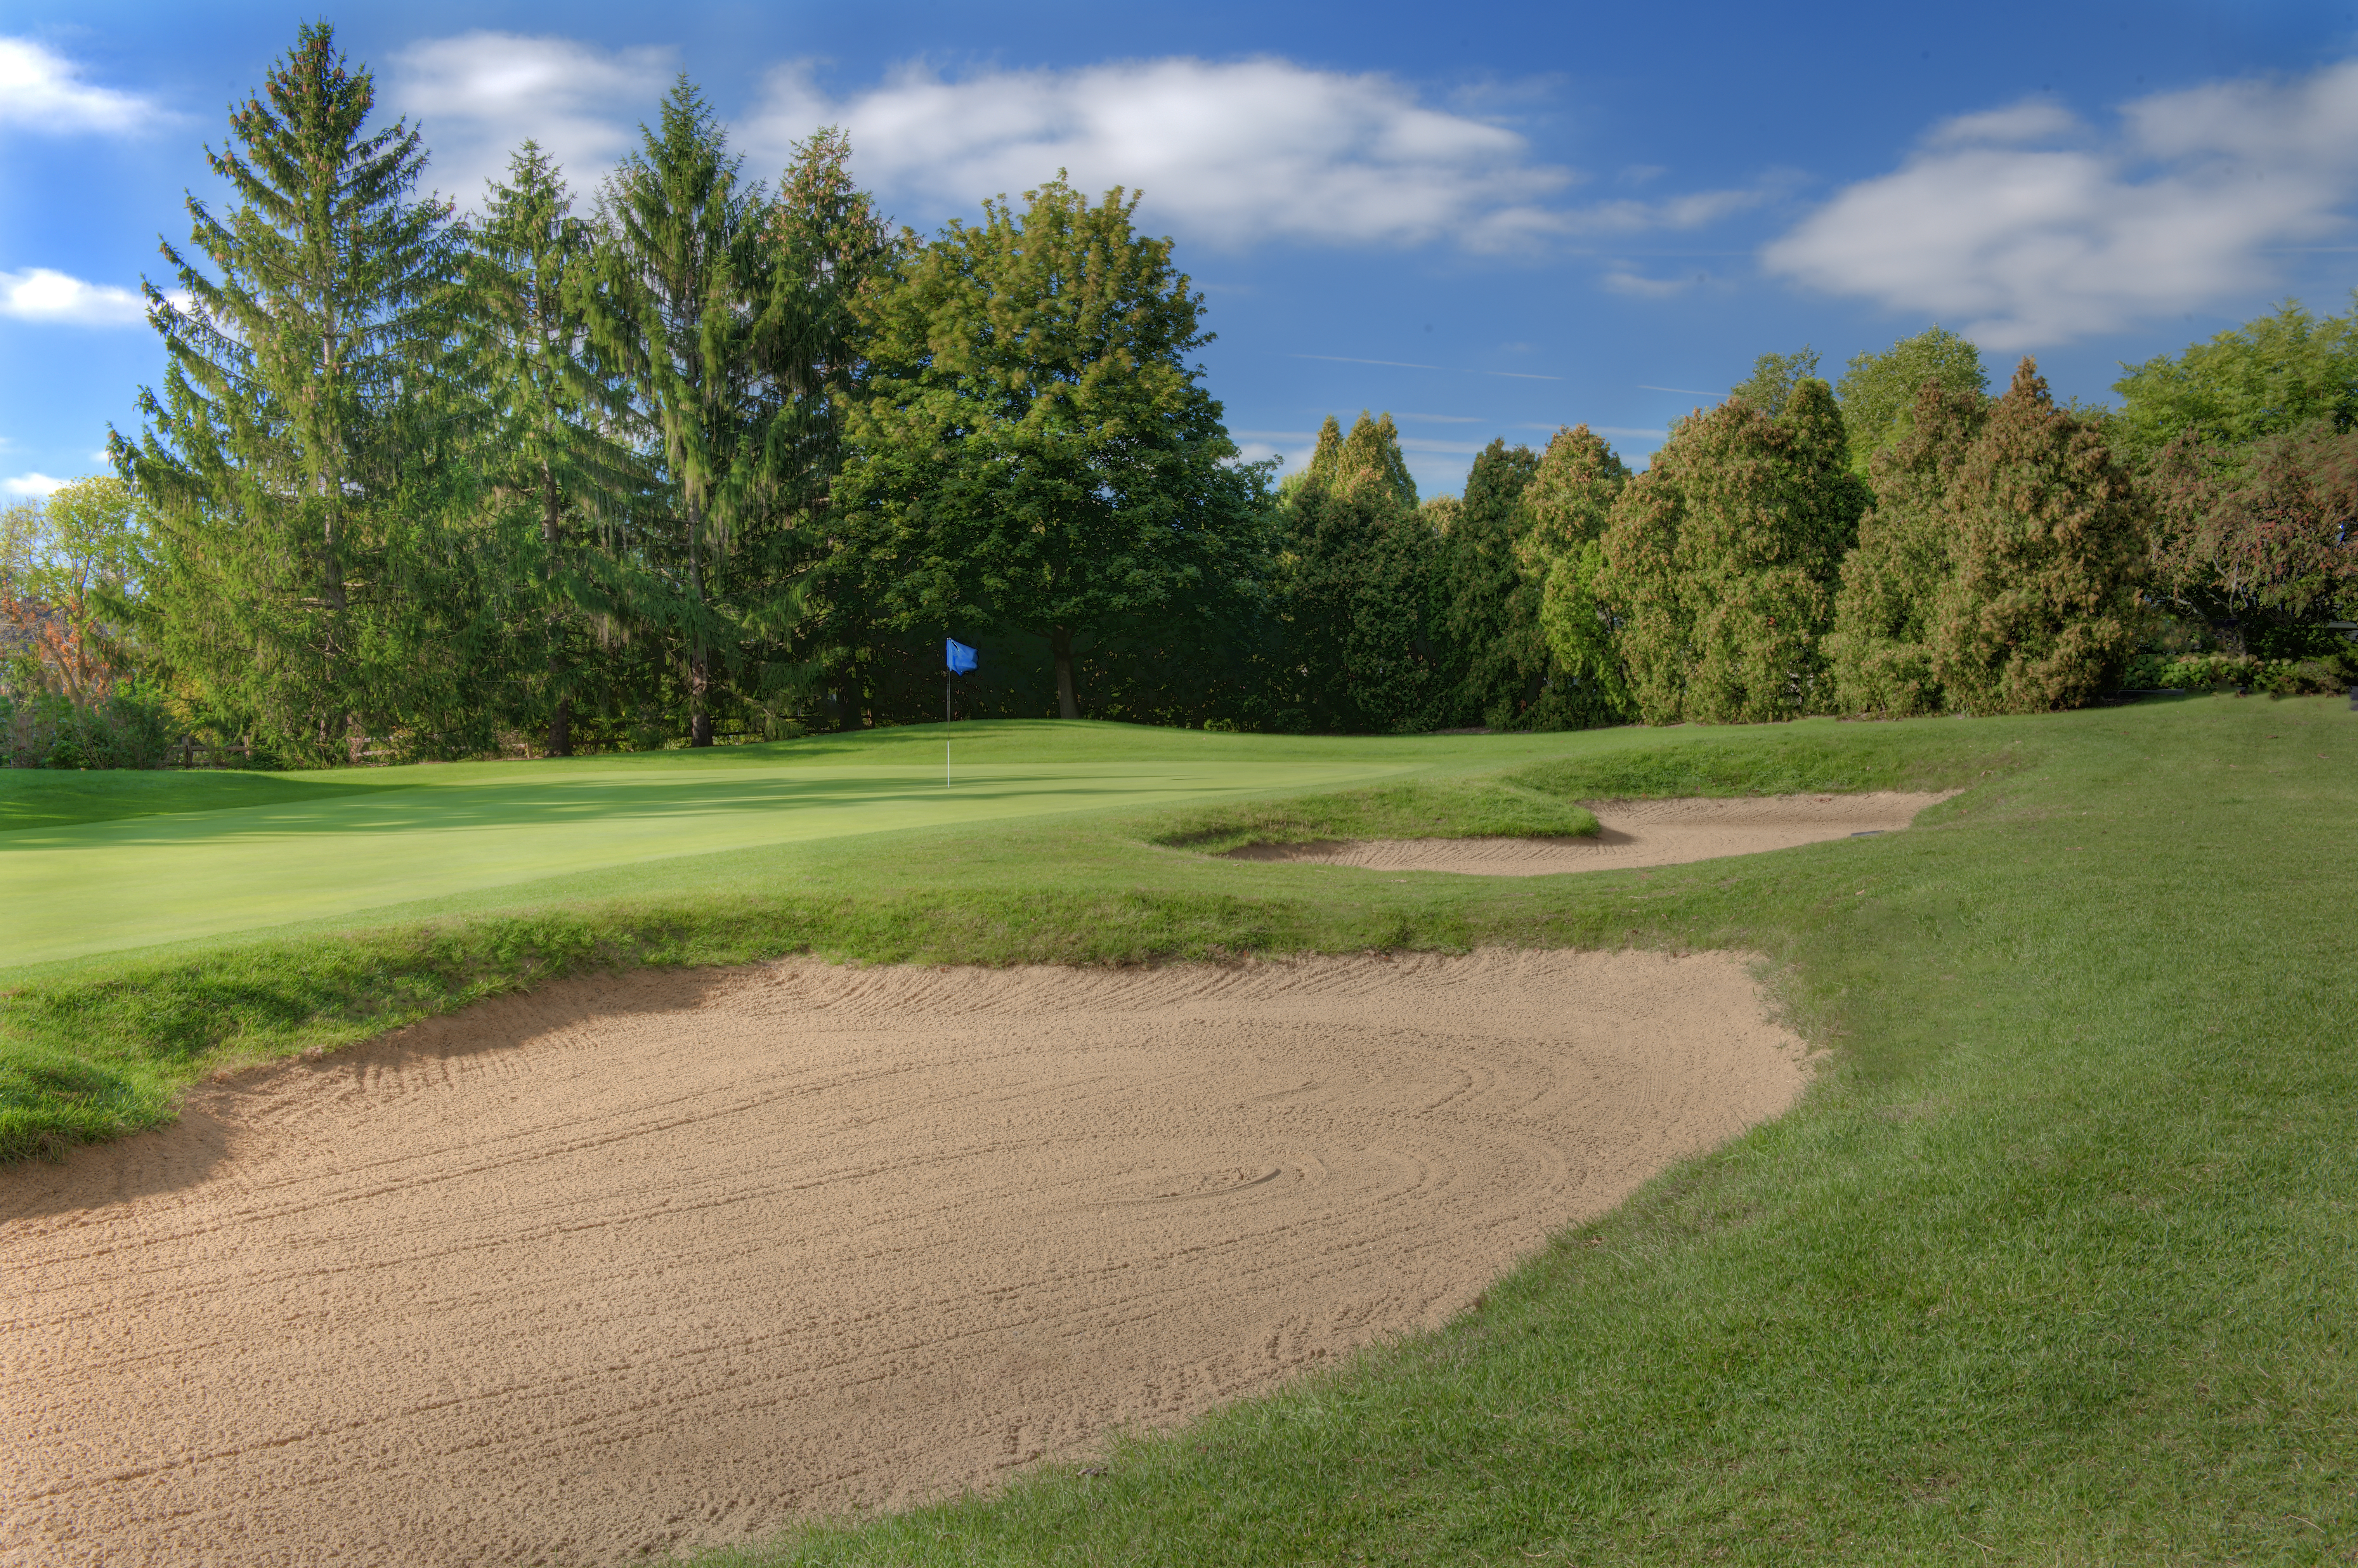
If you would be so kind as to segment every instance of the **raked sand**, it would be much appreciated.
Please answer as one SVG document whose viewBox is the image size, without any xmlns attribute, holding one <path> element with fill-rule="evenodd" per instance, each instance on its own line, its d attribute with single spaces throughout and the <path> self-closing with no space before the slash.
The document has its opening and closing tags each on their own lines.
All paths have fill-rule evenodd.
<svg viewBox="0 0 2358 1568">
<path fill-rule="evenodd" d="M 757 1536 L 812 1513 L 903 1503 L 990 1484 L 1043 1455 L 1087 1455 L 1114 1429 L 1163 1426 L 1390 1336 L 1442 1324 L 1554 1229 L 1611 1207 L 1651 1174 L 1787 1108 L 1805 1078 L 1800 1042 L 1770 1022 L 1746 966 L 1725 955 L 1485 952 L 1464 957 L 1372 957 L 1132 970 L 838 968 L 803 960 L 735 970 L 582 979 L 413 1028 L 364 1047 L 205 1086 L 171 1129 L 0 1173 L 0 1563 L 25 1564 L 622 1563 Z"/>
<path fill-rule="evenodd" d="M 1954 795 L 1881 792 L 1855 795 L 1584 802 L 1599 822 L 1600 831 L 1593 837 L 1557 838 L 1443 838 L 1396 840 L 1340 840 L 1249 846 L 1228 853 L 1235 860 L 1325 864 L 1388 871 L 1414 870 L 1502 876 L 1528 876 L 1674 864 L 1790 848 L 1825 840 L 1902 831 L 1919 812 Z"/>
</svg>

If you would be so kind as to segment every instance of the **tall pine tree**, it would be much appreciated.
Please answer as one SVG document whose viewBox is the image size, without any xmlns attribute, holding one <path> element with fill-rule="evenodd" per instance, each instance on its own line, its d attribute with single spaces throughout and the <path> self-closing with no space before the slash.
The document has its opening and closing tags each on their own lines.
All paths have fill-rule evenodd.
<svg viewBox="0 0 2358 1568">
<path fill-rule="evenodd" d="M 453 419 L 435 407 L 453 266 L 446 207 L 411 197 L 426 154 L 406 123 L 369 130 L 373 87 L 367 70 L 348 69 L 326 24 L 307 24 L 262 91 L 231 111 L 232 143 L 206 157 L 237 202 L 223 217 L 191 194 L 192 243 L 211 272 L 164 243 L 180 295 L 146 284 L 149 314 L 168 351 L 163 397 L 143 389 L 139 404 L 148 427 L 136 443 L 112 438 L 117 462 L 154 506 L 159 568 L 149 601 L 153 641 L 222 722 L 252 729 L 290 761 L 358 760 L 371 733 L 408 727 L 424 749 L 460 748 L 482 737 L 453 735 L 476 710 L 477 564 L 444 527 L 463 468 L 449 449 Z"/>
<path fill-rule="evenodd" d="M 714 707 L 725 679 L 742 679 L 741 696 L 758 697 L 781 672 L 768 655 L 790 636 L 806 602 L 792 526 L 809 496 L 808 424 L 798 405 L 814 391 L 808 298 L 779 287 L 768 200 L 760 185 L 745 185 L 721 128 L 699 92 L 682 76 L 636 150 L 607 183 L 596 287 L 583 297 L 593 340 L 632 387 L 651 441 L 668 517 L 650 560 L 669 589 L 635 605 L 638 620 L 676 641 L 686 679 L 691 747 L 712 744 Z"/>
<path fill-rule="evenodd" d="M 610 633 L 626 621 L 631 594 L 627 566 L 597 542 L 627 535 L 630 509 L 647 488 L 643 468 L 613 433 L 628 427 L 628 402 L 593 356 L 580 299 L 593 255 L 594 230 L 575 213 L 561 173 L 535 142 L 527 140 L 511 158 L 506 182 L 492 182 L 481 220 L 470 230 L 464 336 L 486 423 L 478 448 L 511 577 L 503 586 L 535 622 L 520 634 L 537 644 L 538 675 L 525 716 L 544 726 L 548 755 L 571 754 L 576 698 L 595 672 L 592 625 Z"/>
</svg>

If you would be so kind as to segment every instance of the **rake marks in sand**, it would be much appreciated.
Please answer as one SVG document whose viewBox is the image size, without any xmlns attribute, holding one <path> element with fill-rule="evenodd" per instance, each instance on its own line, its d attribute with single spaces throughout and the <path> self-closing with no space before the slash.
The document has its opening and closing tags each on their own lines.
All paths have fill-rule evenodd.
<svg viewBox="0 0 2358 1568">
<path fill-rule="evenodd" d="M 1652 1173 L 1784 1108 L 1803 1082 L 1798 1042 L 1763 1021 L 1754 981 L 1725 955 L 1491 954 L 1136 971 L 840 969 L 802 961 L 730 972 L 589 979 L 481 1007 L 312 1065 L 288 1065 L 205 1088 L 173 1129 L 0 1174 L 0 1411 L 8 1430 L 0 1560 L 50 1563 L 613 1563 L 755 1536 L 806 1513 L 938 1497 L 1047 1454 L 1082 1453 L 1113 1427 L 1164 1424 L 1386 1336 L 1442 1323 L 1552 1229 L 1610 1207 Z"/>
</svg>

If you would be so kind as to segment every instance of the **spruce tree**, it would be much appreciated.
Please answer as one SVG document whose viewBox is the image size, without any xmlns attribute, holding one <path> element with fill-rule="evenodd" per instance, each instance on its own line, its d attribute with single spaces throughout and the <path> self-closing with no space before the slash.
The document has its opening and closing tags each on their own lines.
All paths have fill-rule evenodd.
<svg viewBox="0 0 2358 1568">
<path fill-rule="evenodd" d="M 449 445 L 455 420 L 435 406 L 453 262 L 445 206 L 411 198 L 427 155 L 406 121 L 371 131 L 372 76 L 346 65 L 326 24 L 307 24 L 262 91 L 231 110 L 231 144 L 206 156 L 237 202 L 223 217 L 191 194 L 192 244 L 211 272 L 162 244 L 186 303 L 147 283 L 148 313 L 168 352 L 163 396 L 143 388 L 141 439 L 111 438 L 118 464 L 152 504 L 159 567 L 148 612 L 155 644 L 225 723 L 251 728 L 290 761 L 357 760 L 368 734 L 404 725 L 423 731 L 414 744 L 445 749 L 472 707 L 479 592 L 467 550 L 444 530 L 463 467 Z"/>
<path fill-rule="evenodd" d="M 626 569 L 596 544 L 627 532 L 628 508 L 647 482 L 631 451 L 612 433 L 628 427 L 628 403 L 594 359 L 579 299 L 591 265 L 595 232 L 575 213 L 561 173 L 533 140 L 511 157 L 506 183 L 492 181 L 481 221 L 471 228 L 463 334 L 486 422 L 478 442 L 492 509 L 500 520 L 509 593 L 521 596 L 535 625 L 522 634 L 537 643 L 538 681 L 530 717 L 546 726 L 546 751 L 556 757 L 572 753 L 574 704 L 590 673 L 592 618 L 610 633 L 628 618 Z"/>
<path fill-rule="evenodd" d="M 1841 416 L 1827 384 L 1811 377 L 1795 384 L 1774 419 L 1742 396 L 1679 422 L 1648 470 L 1621 492 L 1603 542 L 1602 597 L 1624 621 L 1623 645 L 1634 698 L 1645 721 L 1758 722 L 1817 711 L 1826 701 L 1821 639 L 1832 623 L 1835 581 L 1866 502 L 1865 487 L 1850 473 Z"/>
<path fill-rule="evenodd" d="M 2116 680 L 2133 644 L 2136 579 L 2146 550 L 2146 503 L 2091 423 L 2055 407 L 2033 361 L 2025 357 L 1953 474 L 1942 508 L 1954 564 L 1932 600 L 1928 633 L 1934 672 L 1951 706 L 1976 713 L 2044 711 L 2085 704 Z"/>
<path fill-rule="evenodd" d="M 685 677 L 690 746 L 713 744 L 713 706 L 730 675 L 774 677 L 765 654 L 791 637 L 805 605 L 792 524 L 808 498 L 811 478 L 801 400 L 814 393 L 808 299 L 779 286 L 768 199 L 759 184 L 747 186 L 708 104 L 683 75 L 604 190 L 595 284 L 581 296 L 592 340 L 630 387 L 648 431 L 663 505 L 641 536 L 649 547 L 648 567 L 668 591 L 644 593 L 633 609 L 644 629 L 675 643 Z"/>
<path fill-rule="evenodd" d="M 844 460 L 849 419 L 867 374 L 860 302 L 915 245 L 907 230 L 894 231 L 849 174 L 850 145 L 838 128 L 826 126 L 795 145 L 773 208 L 769 237 L 782 308 L 795 312 L 804 325 L 797 350 L 811 370 L 793 422 L 781 426 L 780 436 L 793 443 L 814 481 L 810 497 L 817 531 L 833 536 L 833 481 Z M 837 539 L 820 546 L 812 575 L 812 615 L 803 629 L 812 657 L 834 689 L 837 721 L 844 729 L 857 728 L 887 612 L 874 599 L 871 563 Z"/>
</svg>

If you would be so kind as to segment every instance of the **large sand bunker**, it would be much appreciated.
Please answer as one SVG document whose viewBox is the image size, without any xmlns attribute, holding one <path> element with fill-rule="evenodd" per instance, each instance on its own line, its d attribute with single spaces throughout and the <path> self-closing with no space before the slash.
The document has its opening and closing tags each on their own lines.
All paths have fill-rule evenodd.
<svg viewBox="0 0 2358 1568">
<path fill-rule="evenodd" d="M 1 1563 L 49 1564 L 611 1563 L 755 1536 L 810 1512 L 903 1502 L 983 1484 L 1041 1454 L 1085 1453 L 1112 1427 L 1163 1424 L 1385 1336 L 1442 1323 L 1553 1229 L 1613 1206 L 1651 1173 L 1786 1108 L 1804 1081 L 1799 1042 L 1768 1022 L 1746 968 L 1725 955 L 1498 953 L 1119 971 L 843 969 L 801 961 L 734 971 L 590 979 L 487 1005 L 310 1065 L 290 1064 L 205 1087 L 170 1130 L 0 1174 Z"/>
<path fill-rule="evenodd" d="M 1587 802 L 1583 804 L 1598 818 L 1600 832 L 1591 838 L 1359 840 L 1251 845 L 1228 853 L 1231 859 L 1513 876 L 1676 864 L 1905 829 L 1917 813 L 1954 795 L 1879 792 L 1854 795 Z"/>
</svg>

